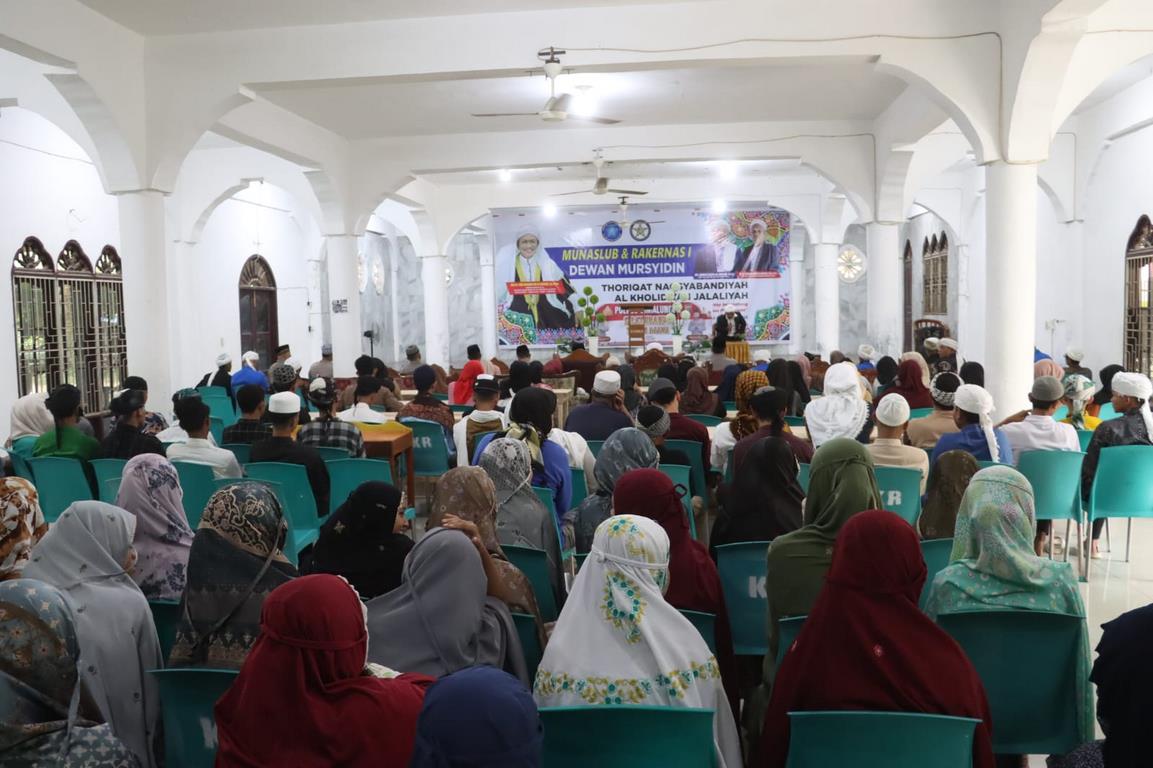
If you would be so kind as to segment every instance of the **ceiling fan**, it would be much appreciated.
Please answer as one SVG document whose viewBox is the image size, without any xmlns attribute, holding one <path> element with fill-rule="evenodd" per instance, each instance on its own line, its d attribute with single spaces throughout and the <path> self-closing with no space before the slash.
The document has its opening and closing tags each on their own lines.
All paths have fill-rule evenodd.
<svg viewBox="0 0 1153 768">
<path fill-rule="evenodd" d="M 590 193 L 596 195 L 610 194 L 622 196 L 635 196 L 646 195 L 648 191 L 621 189 L 610 187 L 610 179 L 603 175 L 604 160 L 601 152 L 597 150 L 594 155 L 593 164 L 596 176 L 592 189 L 577 190 L 572 192 L 558 193 L 552 196 L 564 196 Z"/>
<path fill-rule="evenodd" d="M 524 117 L 535 116 L 546 122 L 564 122 L 570 120 L 608 125 L 617 124 L 620 120 L 599 117 L 574 115 L 570 113 L 573 103 L 573 95 L 566 93 L 556 94 L 556 79 L 562 71 L 562 66 L 558 57 L 566 52 L 550 47 L 537 52 L 544 62 L 544 73 L 549 82 L 550 95 L 541 110 L 533 112 L 503 113 L 472 113 L 472 117 L 485 118 L 514 117 Z"/>
</svg>

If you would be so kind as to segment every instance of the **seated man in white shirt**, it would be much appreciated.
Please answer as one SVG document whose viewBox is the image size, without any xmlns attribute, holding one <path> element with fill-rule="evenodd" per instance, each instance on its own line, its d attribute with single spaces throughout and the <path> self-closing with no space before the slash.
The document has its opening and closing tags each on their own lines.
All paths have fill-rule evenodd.
<svg viewBox="0 0 1153 768">
<path fill-rule="evenodd" d="M 1035 379 L 1029 397 L 1032 404 L 1032 409 L 1011 415 L 998 425 L 1011 446 L 1015 464 L 1019 461 L 1025 451 L 1081 451 L 1080 442 L 1075 428 L 1071 425 L 1056 421 L 1053 416 L 1064 394 L 1064 386 L 1055 376 L 1042 376 Z M 1035 547 L 1038 556 L 1043 556 L 1052 521 L 1038 520 Z"/>
<path fill-rule="evenodd" d="M 187 432 L 189 438 L 183 443 L 174 443 L 168 447 L 167 454 L 170 461 L 180 461 L 211 466 L 216 479 L 237 478 L 242 477 L 242 470 L 235 455 L 232 451 L 215 446 L 209 441 L 210 419 L 210 408 L 200 398 L 183 398 L 174 405 L 181 428 Z"/>
<path fill-rule="evenodd" d="M 338 418 L 343 421 L 373 424 L 383 424 L 386 420 L 384 413 L 373 410 L 372 405 L 382 405 L 384 401 L 382 390 L 384 386 L 382 380 L 372 377 L 360 377 L 357 381 L 352 407 L 338 413 Z"/>
<path fill-rule="evenodd" d="M 481 374 L 476 377 L 474 388 L 474 410 L 456 422 L 453 429 L 457 466 L 463 467 L 469 465 L 474 450 L 479 439 L 489 432 L 500 431 L 507 427 L 507 422 L 504 412 L 496 408 L 500 397 L 500 388 L 494 376 L 487 374 Z"/>
<path fill-rule="evenodd" d="M 874 416 L 877 429 L 875 441 L 866 447 L 876 466 L 882 466 L 915 469 L 921 473 L 920 492 L 924 495 L 929 468 L 929 457 L 925 450 L 905 444 L 904 440 L 906 428 L 910 418 L 910 408 L 907 401 L 901 394 L 886 394 L 876 406 Z"/>
</svg>

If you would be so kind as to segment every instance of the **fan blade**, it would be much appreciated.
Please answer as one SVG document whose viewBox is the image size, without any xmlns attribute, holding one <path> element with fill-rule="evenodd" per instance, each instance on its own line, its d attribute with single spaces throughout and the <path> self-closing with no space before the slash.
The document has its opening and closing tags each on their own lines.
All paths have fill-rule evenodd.
<svg viewBox="0 0 1153 768">
<path fill-rule="evenodd" d="M 605 192 L 618 195 L 636 196 L 637 195 L 647 195 L 648 191 L 630 190 L 626 190 L 610 188 L 605 190 Z"/>
<path fill-rule="evenodd" d="M 620 120 L 600 117 L 581 116 L 570 114 L 569 113 L 568 120 L 585 122 L 589 122 L 606 125 L 611 125 L 620 123 Z"/>
<path fill-rule="evenodd" d="M 483 113 L 479 114 L 475 113 L 470 114 L 472 117 L 483 118 L 506 117 L 538 117 L 538 112 L 525 112 L 523 113 Z"/>
<path fill-rule="evenodd" d="M 572 99 L 571 95 L 567 93 L 563 93 L 549 98 L 542 111 L 567 112 L 570 110 Z"/>
<path fill-rule="evenodd" d="M 549 196 L 565 196 L 581 194 L 596 194 L 594 190 L 585 189 L 562 193 L 554 193 Z"/>
</svg>

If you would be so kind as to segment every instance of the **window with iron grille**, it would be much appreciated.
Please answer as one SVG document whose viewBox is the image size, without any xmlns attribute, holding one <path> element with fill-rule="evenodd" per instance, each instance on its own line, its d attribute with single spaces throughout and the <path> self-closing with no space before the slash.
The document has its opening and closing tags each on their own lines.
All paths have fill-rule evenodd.
<svg viewBox="0 0 1153 768">
<path fill-rule="evenodd" d="M 1153 264 L 1153 228 L 1149 216 L 1142 215 L 1127 242 L 1126 257 L 1126 289 L 1124 331 L 1124 363 L 1126 370 L 1149 375 L 1153 374 L 1153 310 L 1150 305 L 1151 271 Z"/>
<path fill-rule="evenodd" d="M 948 242 L 947 237 L 943 232 L 939 239 L 936 235 L 925 239 L 922 252 L 923 315 L 946 315 L 948 311 Z"/>
<path fill-rule="evenodd" d="M 105 245 L 94 266 L 78 242 L 69 239 L 54 262 L 38 238 L 28 236 L 15 255 L 12 270 L 12 286 L 19 395 L 48 391 L 62 383 L 72 383 L 80 389 L 84 409 L 92 412 L 104 410 L 127 373 L 121 261 L 114 247 Z"/>
</svg>

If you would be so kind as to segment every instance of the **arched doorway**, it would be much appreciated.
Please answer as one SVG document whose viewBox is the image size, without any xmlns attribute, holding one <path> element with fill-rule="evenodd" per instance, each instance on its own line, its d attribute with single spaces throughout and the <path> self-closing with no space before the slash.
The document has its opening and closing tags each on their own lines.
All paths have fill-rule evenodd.
<svg viewBox="0 0 1153 768">
<path fill-rule="evenodd" d="M 251 255 L 244 264 L 239 278 L 239 299 L 241 346 L 242 351 L 256 351 L 260 356 L 261 366 L 266 367 L 275 359 L 274 351 L 278 345 L 277 297 L 275 279 L 268 263 L 259 255 Z"/>
</svg>

